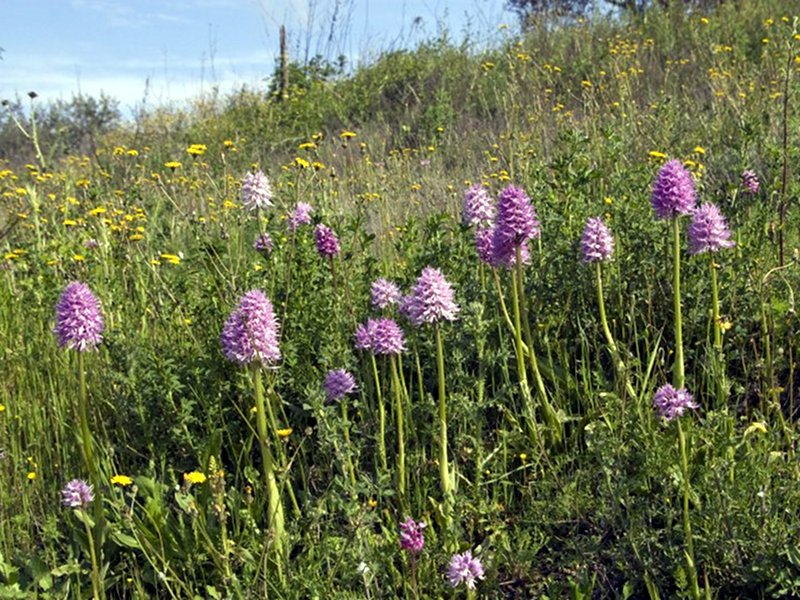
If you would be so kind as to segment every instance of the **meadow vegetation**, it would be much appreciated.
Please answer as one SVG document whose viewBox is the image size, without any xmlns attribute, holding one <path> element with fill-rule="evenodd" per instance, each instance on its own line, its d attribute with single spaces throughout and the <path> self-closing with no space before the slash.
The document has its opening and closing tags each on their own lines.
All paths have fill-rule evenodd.
<svg viewBox="0 0 800 600">
<path fill-rule="evenodd" d="M 620 17 L 542 23 L 480 51 L 442 35 L 412 50 L 391 51 L 346 76 L 333 65 L 294 66 L 287 96 L 253 90 L 198 99 L 189 109 L 152 108 L 125 122 L 111 98 L 6 105 L 0 129 L 0 598 L 697 598 L 775 598 L 800 596 L 799 334 L 800 196 L 800 23 L 781 1 L 722 3 L 711 12 L 657 8 Z M 688 230 L 695 209 L 658 218 L 650 197 L 663 170 L 676 169 L 696 191 L 697 204 L 716 203 L 736 244 L 697 254 Z M 538 225 L 505 240 L 512 249 L 500 262 L 480 260 L 475 227 L 462 219 L 465 194 L 476 183 L 499 208 L 496 227 L 510 227 L 530 197 Z M 694 398 L 680 417 L 663 411 L 669 383 Z M 584 227 L 598 216 L 613 238 L 613 255 L 596 220 L 587 247 Z"/>
</svg>

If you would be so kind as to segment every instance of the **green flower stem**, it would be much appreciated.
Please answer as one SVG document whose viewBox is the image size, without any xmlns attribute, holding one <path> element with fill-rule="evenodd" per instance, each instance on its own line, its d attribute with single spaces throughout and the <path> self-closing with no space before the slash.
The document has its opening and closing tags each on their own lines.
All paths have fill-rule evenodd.
<svg viewBox="0 0 800 600">
<path fill-rule="evenodd" d="M 524 282 L 523 265 L 520 246 L 516 246 L 516 290 L 519 295 L 519 309 L 522 313 L 521 320 L 527 346 L 529 360 L 541 401 L 543 416 L 549 428 L 554 443 L 560 443 L 562 436 L 562 428 L 556 412 L 548 400 L 547 393 L 539 368 L 537 358 L 535 353 L 526 304 Z"/>
<path fill-rule="evenodd" d="M 103 540 L 105 528 L 102 483 L 94 455 L 93 440 L 89 424 L 88 413 L 88 402 L 85 372 L 85 361 L 83 352 L 78 352 L 79 390 L 79 417 L 81 436 L 81 444 L 86 465 L 93 486 L 95 498 L 94 503 L 94 516 L 95 520 L 92 543 L 95 547 L 95 551 L 102 553 Z M 105 589 L 101 579 L 101 589 Z"/>
<path fill-rule="evenodd" d="M 350 438 L 348 414 L 346 396 L 340 400 L 341 406 L 343 428 L 343 435 L 346 449 L 345 453 L 347 464 L 347 468 L 351 484 L 354 487 L 353 494 L 355 494 L 356 477 L 350 453 L 351 443 Z"/>
<path fill-rule="evenodd" d="M 513 333 L 517 330 L 509 315 L 504 298 L 498 270 L 493 268 L 492 271 L 494 278 L 496 289 L 502 314 L 511 332 Z M 520 339 L 520 343 L 524 353 L 528 353 L 528 349 L 524 342 Z"/>
<path fill-rule="evenodd" d="M 390 356 L 390 364 L 392 381 L 392 385 L 395 401 L 395 411 L 398 449 L 397 466 L 398 492 L 401 502 L 405 501 L 407 493 L 406 474 L 404 416 L 403 397 L 402 388 L 398 374 L 397 364 L 397 360 L 395 356 Z"/>
<path fill-rule="evenodd" d="M 88 520 L 88 515 L 84 514 L 82 520 L 84 524 L 90 551 L 90 556 L 92 567 L 92 580 L 93 596 L 94 600 L 101 600 L 105 598 L 104 589 L 100 582 L 101 582 L 100 572 L 93 532 Z"/>
<path fill-rule="evenodd" d="M 618 376 L 623 382 L 627 392 L 632 398 L 636 398 L 636 393 L 627 375 L 626 367 L 619 353 L 618 348 L 612 334 L 608 324 L 604 301 L 602 271 L 602 266 L 601 261 L 595 261 L 596 277 L 596 282 L 598 306 L 602 326 L 609 350 L 612 356 Z"/>
<path fill-rule="evenodd" d="M 685 383 L 683 346 L 682 339 L 681 299 L 680 276 L 680 226 L 678 216 L 672 218 L 673 232 L 673 261 L 674 265 L 673 278 L 674 312 L 675 354 L 675 364 L 673 374 L 673 386 L 677 389 L 683 388 Z"/>
<path fill-rule="evenodd" d="M 379 433 L 378 442 L 380 465 L 384 473 L 388 472 L 388 466 L 385 439 L 385 409 L 383 402 L 380 380 L 376 359 L 374 354 L 370 354 L 372 367 L 376 390 L 379 419 Z"/>
<path fill-rule="evenodd" d="M 518 373 L 526 414 L 530 419 L 534 419 L 532 407 L 532 398 L 527 378 L 526 365 L 525 367 L 523 344 L 518 285 L 517 280 L 514 278 L 512 289 L 512 305 L 514 313 L 514 325 L 513 329 L 514 333 Z"/>
<path fill-rule="evenodd" d="M 692 595 L 695 600 L 699 600 L 700 593 L 697 575 L 694 550 L 689 513 L 689 508 L 690 486 L 688 460 L 685 436 L 682 428 L 680 419 L 678 417 L 677 422 L 679 445 L 681 457 L 681 465 L 683 473 L 684 486 L 683 495 L 683 524 L 686 547 L 689 579 L 692 590 Z"/>
<path fill-rule="evenodd" d="M 260 364 L 256 362 L 252 366 L 257 414 L 257 429 L 262 459 L 263 472 L 268 498 L 268 525 L 273 534 L 273 544 L 276 553 L 279 579 L 284 582 L 283 566 L 286 556 L 286 535 L 283 509 L 274 469 L 274 461 L 269 442 L 263 384 Z"/>
<path fill-rule="evenodd" d="M 281 440 L 277 433 L 280 428 L 277 421 L 271 399 L 265 400 L 266 413 L 269 423 L 270 432 L 278 450 L 278 463 L 283 465 L 285 469 L 282 486 L 287 489 L 292 506 L 294 516 L 299 519 L 302 515 L 293 487 L 288 482 L 288 470 L 289 460 L 283 448 Z M 269 379 L 270 386 L 269 390 L 270 394 L 270 398 L 275 397 L 271 379 Z M 287 420 L 284 412 L 283 417 L 285 421 Z"/>
<path fill-rule="evenodd" d="M 724 369 L 722 338 L 722 331 L 719 304 L 718 290 L 717 267 L 712 257 L 710 261 L 712 296 L 712 317 L 714 334 L 713 353 L 713 365 L 716 393 L 717 404 L 718 408 L 723 406 L 725 401 L 725 380 L 726 376 Z"/>
<path fill-rule="evenodd" d="M 453 483 L 449 471 L 447 440 L 446 396 L 445 381 L 444 353 L 440 327 L 438 323 L 434 325 L 437 351 L 438 385 L 439 404 L 438 408 L 439 424 L 439 463 L 441 486 L 444 500 L 445 520 L 448 530 L 452 524 L 454 503 L 453 492 Z"/>
</svg>

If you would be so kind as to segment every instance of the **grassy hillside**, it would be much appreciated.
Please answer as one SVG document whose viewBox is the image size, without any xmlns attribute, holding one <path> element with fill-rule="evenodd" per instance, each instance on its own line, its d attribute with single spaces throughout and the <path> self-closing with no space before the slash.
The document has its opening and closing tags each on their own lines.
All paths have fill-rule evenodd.
<svg viewBox="0 0 800 600">
<path fill-rule="evenodd" d="M 798 163 L 800 32 L 797 17 L 777 2 L 730 2 L 707 14 L 655 10 L 624 19 L 547 23 L 482 52 L 438 38 L 412 51 L 390 52 L 345 78 L 323 70 L 296 71 L 286 100 L 247 89 L 232 96 L 199 98 L 189 110 L 158 109 L 123 124 L 109 99 L 46 107 L 37 97 L 36 143 L 24 136 L 7 111 L 0 125 L 0 560 L 0 598 L 84 598 L 441 598 L 471 596 L 451 558 L 468 550 L 484 564 L 476 596 L 494 598 L 794 597 L 800 594 L 800 475 L 796 455 L 800 375 Z M 534 205 L 541 235 L 513 239 L 525 267 L 485 263 L 478 256 L 475 229 L 462 221 L 462 199 L 474 183 L 503 208 L 516 185 Z M 691 215 L 660 220 L 650 201 L 654 183 L 666 164 L 680 167 L 701 203 L 714 202 L 725 217 L 735 246 L 692 254 Z M 251 327 L 239 300 L 254 288 L 269 297 L 279 328 L 279 355 L 246 365 L 231 359 L 230 336 L 254 342 L 267 317 Z M 405 304 L 376 308 L 370 296 L 377 278 L 393 280 L 404 293 L 433 294 L 426 321 Z M 586 263 L 585 225 L 591 217 L 601 217 L 615 239 L 612 260 Z M 71 347 L 63 332 L 87 337 L 98 323 L 90 300 L 64 302 L 68 283 L 84 282 L 99 302 L 103 339 L 89 338 L 87 352 Z M 698 406 L 673 419 L 660 417 L 653 400 L 669 382 L 688 391 Z M 362 349 L 368 318 L 396 319 L 406 343 L 389 353 L 374 338 Z M 260 169 L 269 180 L 272 205 L 251 210 L 245 176 Z M 342 399 L 326 399 L 325 377 L 336 368 L 352 373 L 357 388 Z M 424 550 L 414 553 L 398 527 L 408 517 L 426 523 Z M 425 267 L 438 268 L 452 288 L 458 310 L 450 308 L 446 283 L 426 288 Z M 62 492 L 76 478 L 93 486 L 93 500 Z M 320 224 L 333 228 L 340 247 L 326 246 Z M 314 209 L 307 224 L 295 212 L 302 201 Z M 34 123 L 18 110 L 19 125 L 32 135 Z M 757 189 L 741 179 L 747 169 L 760 181 Z M 63 320 L 76 305 L 85 312 Z"/>
</svg>

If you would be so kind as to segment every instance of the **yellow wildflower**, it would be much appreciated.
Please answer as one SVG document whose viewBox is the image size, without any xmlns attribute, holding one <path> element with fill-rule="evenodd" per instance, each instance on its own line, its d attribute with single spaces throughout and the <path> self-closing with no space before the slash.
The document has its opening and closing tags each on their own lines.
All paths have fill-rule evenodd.
<svg viewBox="0 0 800 600">
<path fill-rule="evenodd" d="M 176 169 L 181 167 L 181 163 L 177 161 L 170 161 L 165 163 L 164 164 L 165 167 L 170 169 L 174 172 Z"/>
<path fill-rule="evenodd" d="M 356 137 L 357 133 L 350 131 L 342 131 L 340 135 L 341 138 L 345 140 L 350 139 Z"/>
<path fill-rule="evenodd" d="M 280 429 L 276 430 L 276 434 L 281 438 L 285 438 L 289 436 L 290 436 L 294 429 L 290 428 L 282 428 L 284 429 Z"/>
<path fill-rule="evenodd" d="M 206 152 L 207 148 L 206 144 L 191 144 L 187 149 L 187 151 L 193 158 L 202 155 Z"/>
<path fill-rule="evenodd" d="M 27 479 L 31 481 L 35 480 L 37 476 L 36 472 L 30 471 L 32 472 L 28 472 L 27 477 Z"/>
<path fill-rule="evenodd" d="M 184 479 L 187 483 L 192 484 L 201 484 L 205 482 L 207 478 L 206 475 L 201 472 L 196 471 L 192 471 L 192 472 L 184 474 Z"/>
<path fill-rule="evenodd" d="M 179 255 L 164 253 L 163 252 L 160 256 L 161 259 L 163 259 L 172 264 L 178 265 L 181 261 L 181 257 Z"/>
<path fill-rule="evenodd" d="M 126 475 L 117 474 L 111 477 L 110 482 L 114 485 L 118 485 L 124 487 L 130 486 L 133 482 L 132 478 Z"/>
</svg>

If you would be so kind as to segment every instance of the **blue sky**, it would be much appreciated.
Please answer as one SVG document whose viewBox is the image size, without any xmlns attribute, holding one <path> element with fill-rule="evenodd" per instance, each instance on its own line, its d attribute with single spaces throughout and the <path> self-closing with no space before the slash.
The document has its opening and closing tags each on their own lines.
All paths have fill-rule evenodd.
<svg viewBox="0 0 800 600">
<path fill-rule="evenodd" d="M 0 63 L 0 98 L 12 98 L 34 89 L 44 100 L 69 99 L 78 92 L 97 96 L 102 91 L 118 100 L 124 113 L 143 101 L 147 89 L 147 105 L 175 104 L 217 87 L 224 93 L 243 86 L 266 89 L 264 78 L 272 72 L 278 47 L 278 33 L 281 23 L 287 27 L 291 57 L 297 60 L 320 53 L 332 58 L 344 53 L 352 64 L 360 64 L 384 50 L 410 46 L 435 36 L 445 26 L 454 40 L 460 40 L 466 31 L 477 45 L 496 38 L 501 23 L 514 24 L 514 15 L 503 10 L 503 0 L 229 0 L 4 0 L 0 28 L 0 46 L 4 49 Z M 336 26 L 331 29 L 334 13 Z"/>
</svg>

